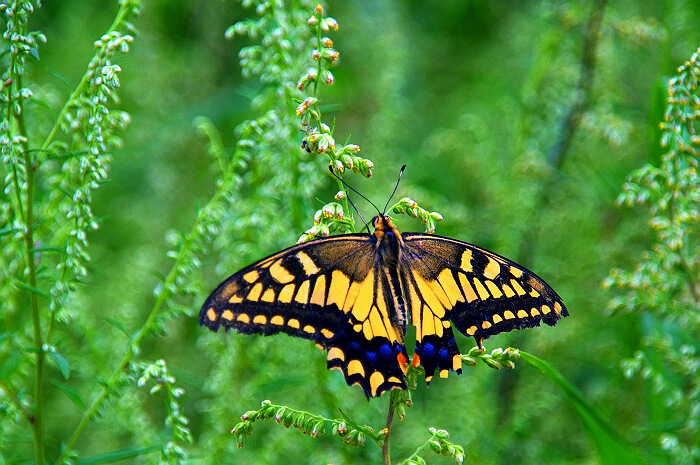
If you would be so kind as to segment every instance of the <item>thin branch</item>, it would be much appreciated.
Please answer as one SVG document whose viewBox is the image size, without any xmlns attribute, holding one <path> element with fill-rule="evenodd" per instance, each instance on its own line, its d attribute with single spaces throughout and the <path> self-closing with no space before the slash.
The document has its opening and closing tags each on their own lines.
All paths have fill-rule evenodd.
<svg viewBox="0 0 700 465">
<path fill-rule="evenodd" d="M 24 415 L 30 424 L 34 424 L 34 417 L 20 401 L 7 385 L 0 379 L 0 387 L 6 394 L 15 405 L 18 410 L 22 411 Z"/>
<path fill-rule="evenodd" d="M 600 31 L 606 7 L 608 0 L 596 0 L 588 22 L 580 67 L 581 71 L 576 91 L 576 99 L 569 109 L 566 117 L 561 124 L 558 138 L 548 154 L 548 162 L 553 168 L 558 169 L 562 166 L 565 156 L 568 152 L 575 132 L 579 125 L 583 114 L 591 107 L 591 95 L 594 79 L 596 60 L 596 53 L 600 35 Z"/>
<path fill-rule="evenodd" d="M 52 128 L 41 147 L 40 154 L 37 160 L 37 165 L 40 165 L 42 155 L 46 154 L 48 148 L 54 140 L 68 111 L 74 103 L 75 100 L 79 97 L 90 80 L 89 77 L 90 69 L 83 76 L 79 84 L 72 93 L 59 113 Z M 122 26 L 125 20 L 133 12 L 133 5 L 122 4 L 113 22 L 105 34 L 108 34 L 115 31 Z"/>
<path fill-rule="evenodd" d="M 142 339 L 149 334 L 156 319 L 160 314 L 162 308 L 166 301 L 179 273 L 183 259 L 188 255 L 193 244 L 191 238 L 195 236 L 199 228 L 200 223 L 205 220 L 210 206 L 216 204 L 226 195 L 223 189 L 218 189 L 206 206 L 200 210 L 198 215 L 186 240 L 179 252 L 175 262 L 163 283 L 162 290 L 155 302 L 145 321 L 131 338 L 127 347 L 127 351 L 107 382 L 103 385 L 100 393 L 83 415 L 72 435 L 66 443 L 62 453 L 56 461 L 57 464 L 61 464 L 65 457 L 73 448 L 89 422 L 102 406 L 104 402 L 115 388 L 119 379 L 130 362 Z M 237 165 L 236 160 L 231 160 L 225 177 L 231 176 Z"/>
<path fill-rule="evenodd" d="M 552 175 L 541 183 L 537 197 L 527 220 L 524 224 L 537 224 L 534 217 L 541 208 L 549 203 L 549 199 L 555 190 L 551 188 L 558 176 L 555 175 L 562 167 L 568 153 L 576 131 L 584 114 L 591 107 L 592 90 L 595 76 L 596 54 L 600 37 L 600 32 L 608 0 L 596 0 L 593 6 L 589 17 L 585 35 L 580 66 L 580 74 L 575 92 L 576 96 L 560 125 L 558 136 L 548 153 L 547 160 L 552 170 Z M 511 376 L 499 378 L 499 392 L 501 400 L 498 407 L 500 421 L 504 422 L 510 411 L 512 400 L 512 394 L 518 381 L 518 373 L 514 372 Z M 531 262 L 539 237 L 539 228 L 527 228 L 520 245 L 520 249 L 517 255 L 518 262 L 526 266 Z M 519 332 L 514 335 L 514 340 L 510 343 L 516 347 L 523 336 Z"/>
<path fill-rule="evenodd" d="M 36 461 L 40 464 L 45 463 L 44 437 L 43 421 L 45 352 L 41 326 L 38 298 L 36 292 L 29 292 L 32 320 L 34 344 L 36 350 L 34 400 L 33 431 Z M 27 143 L 23 142 L 22 147 L 27 186 L 26 185 L 25 213 L 24 218 L 26 230 L 24 234 L 26 267 L 31 288 L 37 289 L 37 280 L 36 265 L 34 257 L 34 219 L 33 215 L 35 175 L 35 167 Z M 20 91 L 17 101 L 20 111 L 13 116 L 17 124 L 17 129 L 24 141 L 29 140 L 23 108 L 23 101 Z M 22 75 L 20 74 L 14 77 L 17 89 L 22 89 Z M 12 102 L 8 101 L 8 106 L 13 107 Z"/>
<path fill-rule="evenodd" d="M 394 408 L 393 399 L 389 395 L 389 405 L 385 430 L 386 430 L 386 435 L 383 442 L 382 447 L 382 454 L 384 465 L 391 465 L 390 454 L 390 437 L 394 412 Z"/>
</svg>

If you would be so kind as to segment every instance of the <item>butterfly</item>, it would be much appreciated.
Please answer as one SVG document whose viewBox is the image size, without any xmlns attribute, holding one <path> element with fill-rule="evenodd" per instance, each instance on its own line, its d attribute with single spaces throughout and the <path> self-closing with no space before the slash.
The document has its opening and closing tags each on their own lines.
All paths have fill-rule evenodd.
<svg viewBox="0 0 700 465">
<path fill-rule="evenodd" d="M 553 289 L 531 271 L 499 255 L 471 244 L 431 234 L 399 232 L 388 215 L 380 214 L 372 220 L 373 234 L 348 234 L 326 237 L 293 246 L 250 265 L 226 279 L 205 301 L 198 322 L 215 332 L 220 327 L 237 329 L 238 333 L 272 335 L 280 332 L 311 340 L 326 351 L 327 368 L 341 370 L 348 385 L 359 384 L 368 399 L 391 389 L 406 389 L 405 376 L 409 362 L 404 340 L 409 322 L 416 328 L 415 348 L 411 363 L 424 369 L 426 382 L 430 382 L 436 370 L 445 378 L 451 370 L 460 375 L 462 361 L 452 328 L 474 338 L 481 349 L 484 338 L 516 329 L 538 326 L 543 322 L 551 326 L 568 313 L 561 299 Z"/>
</svg>

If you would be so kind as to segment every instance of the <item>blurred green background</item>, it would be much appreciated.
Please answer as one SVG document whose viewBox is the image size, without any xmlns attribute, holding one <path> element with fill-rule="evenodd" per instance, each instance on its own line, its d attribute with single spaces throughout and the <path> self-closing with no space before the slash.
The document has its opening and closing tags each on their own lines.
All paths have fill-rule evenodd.
<svg viewBox="0 0 700 465">
<path fill-rule="evenodd" d="M 663 82 L 700 44 L 700 8 L 695 1 L 618 0 L 608 3 L 598 41 L 590 105 L 558 169 L 545 161 L 560 134 L 560 125 L 575 99 L 586 27 L 593 1 L 331 1 L 327 12 L 341 24 L 332 37 L 341 56 L 334 87 L 321 90 L 326 122 L 336 119 L 336 140 L 357 143 L 376 166 L 371 181 L 355 178 L 353 185 L 380 206 L 387 200 L 401 164 L 408 165 L 398 192 L 445 216 L 436 233 L 474 243 L 520 262 L 544 278 L 562 296 L 571 314 L 558 325 L 496 336 L 486 342 L 487 349 L 512 345 L 547 360 L 577 387 L 624 436 L 648 450 L 659 446 L 643 433 L 653 401 L 648 384 L 624 378 L 619 362 L 637 351 L 645 329 L 637 314 L 609 314 L 605 307 L 616 292 L 602 290 L 601 283 L 612 267 L 632 268 L 651 241 L 645 210 L 614 205 L 628 172 L 659 157 L 657 126 L 663 114 Z M 124 146 L 115 153 L 110 181 L 97 192 L 94 208 L 102 226 L 91 238 L 91 285 L 82 291 L 97 337 L 119 337 L 102 318 L 115 314 L 136 328 L 153 304 L 153 289 L 170 266 L 165 238 L 169 229 L 188 231 L 198 208 L 213 194 L 214 165 L 191 122 L 201 114 L 213 120 L 227 145 L 235 145 L 234 126 L 254 116 L 248 97 L 259 85 L 256 79 L 242 80 L 236 54 L 248 39 L 224 40 L 225 28 L 252 13 L 233 1 L 151 1 L 145 2 L 131 54 L 119 59 L 122 107 L 132 115 L 132 124 L 123 132 Z M 331 437 L 313 439 L 262 421 L 244 449 L 238 450 L 229 432 L 241 414 L 264 399 L 335 417 L 339 408 L 358 422 L 383 427 L 387 398 L 367 402 L 359 388 L 345 386 L 341 373 L 325 371 L 324 356 L 308 342 L 281 336 L 270 338 L 208 333 L 194 318 L 207 292 L 238 267 L 295 242 L 312 220 L 292 225 L 281 210 L 275 221 L 287 228 L 283 236 L 263 239 L 224 272 L 208 260 L 200 296 L 192 302 L 191 315 L 170 323 L 168 335 L 147 341 L 142 359 L 163 358 L 186 391 L 184 410 L 195 438 L 192 463 L 379 463 L 379 451 L 371 446 L 352 450 Z M 494 371 L 481 364 L 461 375 L 419 386 L 407 418 L 393 426 L 393 456 L 406 457 L 427 438 L 427 426 L 444 427 L 466 451 L 466 464 L 597 464 L 594 450 L 562 392 L 522 361 L 513 371 Z M 49 37 L 32 72 L 35 81 L 67 95 L 80 78 L 93 51 L 91 44 L 111 24 L 117 2 L 84 1 L 45 3 L 30 25 Z M 154 442 L 145 425 L 162 425 L 163 406 L 141 393 L 118 398 L 78 445 L 83 456 Z M 58 441 L 72 430 L 80 411 L 54 391 L 47 435 Z M 328 179 L 316 196 L 324 202 L 332 200 L 335 185 Z M 422 231 L 422 225 L 403 216 L 398 223 L 402 231 Z M 451 459 L 430 455 L 428 463 L 451 463 Z M 463 353 L 474 341 L 457 337 Z M 158 458 L 146 455 L 132 460 L 146 464 Z M 76 375 L 71 383 L 93 383 Z M 268 167 L 271 172 L 285 169 L 284 164 Z M 315 209 L 323 202 L 309 199 Z M 373 210 L 362 204 L 366 217 Z"/>
</svg>

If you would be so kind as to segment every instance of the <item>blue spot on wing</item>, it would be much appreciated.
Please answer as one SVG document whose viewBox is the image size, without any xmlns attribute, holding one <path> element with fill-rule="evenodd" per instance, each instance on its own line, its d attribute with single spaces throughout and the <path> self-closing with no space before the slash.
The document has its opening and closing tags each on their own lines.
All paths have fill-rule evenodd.
<svg viewBox="0 0 700 465">
<path fill-rule="evenodd" d="M 378 357 L 377 356 L 376 352 L 371 351 L 367 351 L 366 354 L 367 359 L 370 364 L 373 365 L 376 363 Z"/>
<path fill-rule="evenodd" d="M 387 344 L 383 344 L 380 348 L 379 351 L 379 355 L 382 359 L 389 360 L 393 358 L 394 356 L 394 352 L 391 347 Z"/>
</svg>

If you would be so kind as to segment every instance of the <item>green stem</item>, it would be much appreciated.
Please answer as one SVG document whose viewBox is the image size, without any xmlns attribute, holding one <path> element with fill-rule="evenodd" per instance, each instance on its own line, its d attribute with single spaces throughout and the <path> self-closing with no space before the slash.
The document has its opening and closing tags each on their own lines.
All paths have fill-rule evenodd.
<svg viewBox="0 0 700 465">
<path fill-rule="evenodd" d="M 43 425 L 43 392 L 45 359 L 44 342 L 42 337 L 38 298 L 36 293 L 30 291 L 29 296 L 31 310 L 34 342 L 36 350 L 34 398 L 33 434 L 36 463 L 41 465 L 45 464 L 44 434 Z M 33 288 L 37 288 L 36 267 L 34 260 L 33 212 L 35 173 L 35 167 L 27 143 L 23 141 L 22 146 L 26 179 L 26 197 L 24 203 L 25 210 L 23 217 L 25 228 L 24 239 L 26 268 L 29 280 L 29 285 Z M 28 138 L 22 98 L 18 92 L 17 104 L 20 110 L 15 116 L 12 112 L 12 93 L 10 90 L 8 102 L 8 116 L 13 117 L 16 122 L 19 135 L 26 141 Z M 22 75 L 14 73 L 14 55 L 11 64 L 11 78 L 14 82 L 9 88 L 22 89 Z M 15 175 L 15 188 L 20 209 L 22 205 L 17 178 Z"/>
<path fill-rule="evenodd" d="M 34 422 L 34 418 L 30 412 L 26 408 L 19 400 L 16 396 L 11 390 L 4 382 L 0 380 L 0 387 L 6 394 L 15 405 L 17 409 L 21 411 L 29 422 L 30 424 Z"/>
<path fill-rule="evenodd" d="M 90 72 L 89 69 L 83 76 L 80 82 L 68 99 L 59 113 L 51 130 L 42 145 L 39 156 L 37 160 L 37 166 L 41 161 L 41 157 L 46 151 L 55 138 L 68 111 L 74 103 L 83 92 L 85 87 L 89 82 L 90 78 L 88 76 Z M 124 3 L 120 8 L 112 24 L 105 34 L 108 34 L 118 29 L 126 19 L 133 12 L 133 6 Z"/>
<path fill-rule="evenodd" d="M 394 410 L 393 399 L 389 395 L 389 407 L 387 416 L 386 429 L 386 435 L 384 441 L 382 445 L 382 454 L 384 465 L 391 465 L 390 454 L 390 438 L 393 418 L 394 414 Z"/>
<path fill-rule="evenodd" d="M 12 163 L 14 192 L 17 205 L 17 213 L 22 224 L 25 224 L 25 215 L 22 198 L 21 197 L 21 189 L 19 183 L 18 174 L 16 164 Z M 7 92 L 6 120 L 9 122 L 13 120 L 12 109 L 12 92 L 13 86 L 11 85 L 6 86 Z M 10 68 L 10 80 L 14 80 L 15 76 L 14 72 L 15 66 L 15 60 L 16 56 L 12 54 L 9 70 Z"/>
<path fill-rule="evenodd" d="M 158 316 L 169 295 L 169 289 L 173 286 L 178 275 L 184 258 L 188 255 L 193 244 L 193 237 L 196 236 L 199 224 L 205 220 L 210 206 L 219 202 L 224 195 L 224 189 L 218 189 L 208 204 L 200 210 L 191 230 L 163 284 L 162 291 L 155 302 L 145 321 L 131 338 L 124 356 L 108 380 L 103 386 L 100 393 L 85 412 L 55 463 L 60 465 L 67 455 L 73 448 L 92 417 L 96 414 L 115 387 L 134 354 L 135 348 L 139 346 L 141 341 L 151 330 L 154 322 Z M 229 165 L 226 177 L 231 177 L 237 164 L 234 159 Z"/>
<path fill-rule="evenodd" d="M 683 252 L 682 244 L 677 251 L 680 262 L 680 266 L 686 279 L 692 295 L 696 304 L 700 302 L 700 292 L 697 288 L 697 273 L 687 260 Z M 673 225 L 676 223 L 675 207 L 675 197 L 671 194 L 668 204 L 668 213 L 670 224 Z M 678 172 L 671 167 L 669 169 L 674 179 L 678 179 Z"/>
<path fill-rule="evenodd" d="M 350 208 L 347 195 L 347 190 L 339 178 L 335 181 L 337 182 L 339 191 L 344 191 L 346 194 L 343 200 L 343 206 L 345 214 L 347 218 L 353 218 L 353 212 Z M 319 57 L 317 65 L 317 77 L 313 84 L 313 88 L 312 95 L 314 98 L 318 98 L 319 81 L 321 78 L 321 74 L 323 70 L 323 58 Z M 319 52 L 323 49 L 322 38 L 322 32 L 320 27 L 316 27 L 316 39 L 317 43 L 316 48 Z M 322 124 L 318 102 L 314 104 L 314 109 L 316 113 L 316 126 L 320 129 Z M 349 224 L 349 233 L 355 233 L 356 231 L 355 225 L 354 221 Z M 333 157 L 329 156 L 333 162 Z"/>
<path fill-rule="evenodd" d="M 432 441 L 437 437 L 434 433 L 424 444 L 417 448 L 415 452 L 408 458 L 403 462 L 402 463 L 408 462 L 409 461 L 414 460 L 419 457 L 422 451 L 427 447 L 428 447 L 431 442 Z"/>
</svg>

